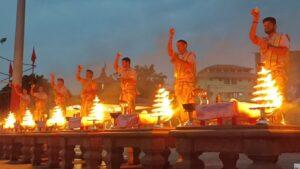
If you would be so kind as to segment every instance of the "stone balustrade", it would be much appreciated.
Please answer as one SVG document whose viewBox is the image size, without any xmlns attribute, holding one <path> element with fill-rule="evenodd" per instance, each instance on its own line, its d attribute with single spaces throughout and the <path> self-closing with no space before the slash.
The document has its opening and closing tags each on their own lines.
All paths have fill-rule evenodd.
<svg viewBox="0 0 300 169">
<path fill-rule="evenodd" d="M 0 133 L 0 158 L 8 160 L 12 163 L 30 163 L 34 166 L 45 165 L 49 168 L 55 168 L 72 169 L 75 155 L 74 146 L 79 144 L 83 153 L 82 158 L 86 169 L 97 169 L 103 161 L 108 169 L 119 169 L 123 161 L 123 151 L 125 147 L 132 147 L 144 153 L 140 161 L 140 166 L 145 169 L 194 169 L 205 168 L 205 163 L 198 157 L 205 152 L 219 152 L 219 157 L 223 164 L 223 169 L 237 169 L 236 163 L 241 153 L 246 154 L 253 162 L 247 169 L 278 169 L 279 167 L 276 163 L 281 153 L 300 153 L 300 127 L 282 126 L 209 126 L 205 127 L 181 127 L 174 129 L 119 129 L 96 131 L 65 131 L 46 133 L 31 132 L 23 133 Z M 168 158 L 170 153 L 169 148 L 175 148 L 180 155 L 180 160 L 173 166 L 169 165 Z"/>
</svg>

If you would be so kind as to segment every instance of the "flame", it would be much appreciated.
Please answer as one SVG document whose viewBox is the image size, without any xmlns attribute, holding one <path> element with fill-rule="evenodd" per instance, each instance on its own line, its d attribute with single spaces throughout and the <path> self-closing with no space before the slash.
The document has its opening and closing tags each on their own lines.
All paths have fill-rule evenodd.
<svg viewBox="0 0 300 169">
<path fill-rule="evenodd" d="M 82 124 L 85 126 L 93 124 L 95 122 L 96 124 L 100 124 L 103 123 L 104 119 L 104 112 L 105 108 L 103 104 L 101 104 L 99 98 L 98 99 L 97 95 L 93 101 L 93 105 L 92 109 L 89 114 L 88 116 L 82 118 Z"/>
<path fill-rule="evenodd" d="M 257 108 L 266 108 L 266 113 L 271 113 L 275 110 L 281 107 L 283 100 L 283 98 L 275 81 L 272 76 L 271 71 L 266 69 L 267 68 L 262 67 L 261 71 L 258 72 L 257 86 L 254 86 L 255 92 L 253 92 L 254 98 L 251 100 L 253 101 L 259 104 Z"/>
<path fill-rule="evenodd" d="M 161 116 L 161 120 L 163 121 L 167 121 L 171 119 L 172 118 L 174 113 L 171 104 L 172 100 L 169 97 L 169 91 L 168 91 L 164 88 L 160 88 L 157 92 L 156 96 L 155 97 L 156 99 L 154 100 L 155 104 L 153 105 L 154 109 L 152 109 L 152 115 L 155 116 Z"/>
<path fill-rule="evenodd" d="M 65 112 L 66 116 L 67 117 L 73 117 L 73 116 L 78 114 L 79 116 L 81 109 L 81 105 L 70 105 L 72 106 L 67 106 L 66 109 L 66 114 Z"/>
<path fill-rule="evenodd" d="M 29 109 L 27 109 L 23 117 L 23 121 L 21 122 L 21 126 L 25 127 L 34 128 L 36 125 L 35 120 L 34 122 L 33 116 Z"/>
<path fill-rule="evenodd" d="M 140 122 L 143 124 L 153 124 L 157 123 L 157 117 L 155 117 L 151 114 L 150 114 L 145 110 L 143 110 L 139 115 Z"/>
<path fill-rule="evenodd" d="M 62 109 L 58 106 L 54 107 L 53 113 L 51 118 L 47 120 L 47 121 L 46 125 L 49 126 L 53 126 L 55 125 L 61 127 L 65 125 L 66 124 L 66 120 L 63 114 L 63 113 Z"/>
<path fill-rule="evenodd" d="M 11 129 L 15 127 L 16 119 L 14 113 L 10 112 L 9 113 L 6 119 L 5 118 L 5 123 L 3 127 L 3 128 L 7 129 Z"/>
<path fill-rule="evenodd" d="M 235 99 L 231 99 L 231 101 L 234 101 L 237 105 L 237 110 L 240 114 L 241 116 L 245 116 L 251 118 L 259 118 L 260 116 L 260 110 L 256 109 L 252 109 L 250 108 L 259 106 L 258 104 L 254 103 L 242 102 L 238 101 Z"/>
</svg>

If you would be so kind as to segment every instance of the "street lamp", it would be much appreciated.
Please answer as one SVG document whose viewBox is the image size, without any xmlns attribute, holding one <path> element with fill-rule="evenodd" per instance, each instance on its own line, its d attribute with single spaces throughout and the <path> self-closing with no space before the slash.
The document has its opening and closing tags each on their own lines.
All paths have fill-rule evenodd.
<svg viewBox="0 0 300 169">
<path fill-rule="evenodd" d="M 0 39 L 0 44 L 2 45 L 5 41 L 6 43 L 7 38 L 5 37 Z"/>
</svg>

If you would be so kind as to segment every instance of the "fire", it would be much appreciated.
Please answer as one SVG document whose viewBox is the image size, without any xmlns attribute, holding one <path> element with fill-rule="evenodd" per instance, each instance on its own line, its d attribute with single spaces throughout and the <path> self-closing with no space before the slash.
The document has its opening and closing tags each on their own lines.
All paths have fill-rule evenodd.
<svg viewBox="0 0 300 169">
<path fill-rule="evenodd" d="M 139 114 L 139 118 L 142 124 L 153 124 L 157 123 L 157 117 L 155 117 L 151 114 L 150 114 L 145 110 L 144 110 Z"/>
<path fill-rule="evenodd" d="M 152 115 L 157 116 L 161 116 L 161 120 L 163 121 L 167 121 L 171 119 L 173 116 L 173 110 L 171 104 L 172 100 L 169 97 L 169 91 L 168 91 L 164 88 L 160 88 L 157 92 L 156 96 L 155 97 L 155 101 L 154 99 L 155 104 L 153 105 L 154 109 L 152 111 Z"/>
<path fill-rule="evenodd" d="M 53 113 L 51 118 L 47 120 L 47 121 L 46 125 L 49 126 L 57 126 L 61 127 L 65 125 L 66 124 L 66 120 L 63 114 L 63 113 L 62 109 L 58 106 L 57 106 L 55 107 L 54 108 Z"/>
<path fill-rule="evenodd" d="M 99 98 L 98 99 L 97 95 L 93 101 L 93 105 L 92 109 L 89 114 L 88 116 L 82 118 L 82 123 L 84 126 L 91 125 L 94 123 L 96 124 L 100 124 L 103 123 L 104 119 L 104 112 L 105 108 L 103 104 L 101 104 Z"/>
<path fill-rule="evenodd" d="M 27 109 L 24 115 L 23 120 L 21 123 L 21 126 L 25 127 L 34 128 L 36 125 L 35 120 L 34 122 L 33 116 L 29 109 Z"/>
<path fill-rule="evenodd" d="M 253 87 L 257 90 L 253 93 L 254 97 L 252 100 L 257 103 L 259 104 L 257 108 L 266 108 L 265 112 L 270 114 L 271 113 L 275 110 L 281 107 L 283 100 L 283 98 L 275 81 L 272 76 L 271 71 L 266 69 L 267 68 L 262 67 L 262 68 L 258 73 L 257 85 Z"/>
<path fill-rule="evenodd" d="M 5 118 L 5 123 L 3 127 L 3 128 L 8 129 L 13 129 L 15 127 L 16 119 L 14 113 L 10 112 L 9 113 L 6 119 Z"/>
</svg>

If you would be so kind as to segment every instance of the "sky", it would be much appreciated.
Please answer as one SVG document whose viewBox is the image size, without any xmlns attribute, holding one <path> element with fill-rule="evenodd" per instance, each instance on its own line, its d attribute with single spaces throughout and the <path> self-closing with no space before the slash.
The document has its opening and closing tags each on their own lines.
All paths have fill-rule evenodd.
<svg viewBox="0 0 300 169">
<path fill-rule="evenodd" d="M 171 26 L 175 28 L 175 39 L 185 39 L 189 44 L 189 50 L 195 51 L 197 55 L 197 64 L 198 70 L 214 64 L 232 64 L 250 67 L 254 67 L 254 53 L 258 49 L 249 42 L 248 33 L 252 18 L 249 11 L 255 7 L 259 7 L 263 17 L 272 16 L 277 17 L 278 32 L 288 33 L 291 38 L 291 50 L 300 50 L 300 21 L 299 0 L 190 0 L 26 0 L 26 13 L 24 61 L 29 64 L 33 46 L 37 55 L 37 65 L 36 72 L 44 75 L 48 78 L 51 72 L 65 78 L 66 84 L 74 94 L 79 93 L 80 85 L 75 79 L 75 72 L 78 64 L 94 70 L 95 76 L 98 76 L 102 67 L 107 63 L 108 73 L 112 73 L 112 64 L 116 53 L 120 51 L 126 56 L 131 57 L 133 65 L 140 64 L 154 64 L 158 72 L 162 72 L 168 76 L 169 83 L 171 83 L 173 70 L 167 54 L 166 47 L 168 36 L 168 30 Z M 12 59 L 13 55 L 16 12 L 17 0 L 0 0 L 0 37 L 7 37 L 7 42 L 0 46 L 0 55 Z M 0 60 L 0 72 L 8 72 L 8 62 Z M 259 29 L 259 34 L 264 36 L 261 23 Z M 1 74 L 0 79 L 5 78 Z M 3 82 L 0 87 L 4 86 Z"/>
</svg>

